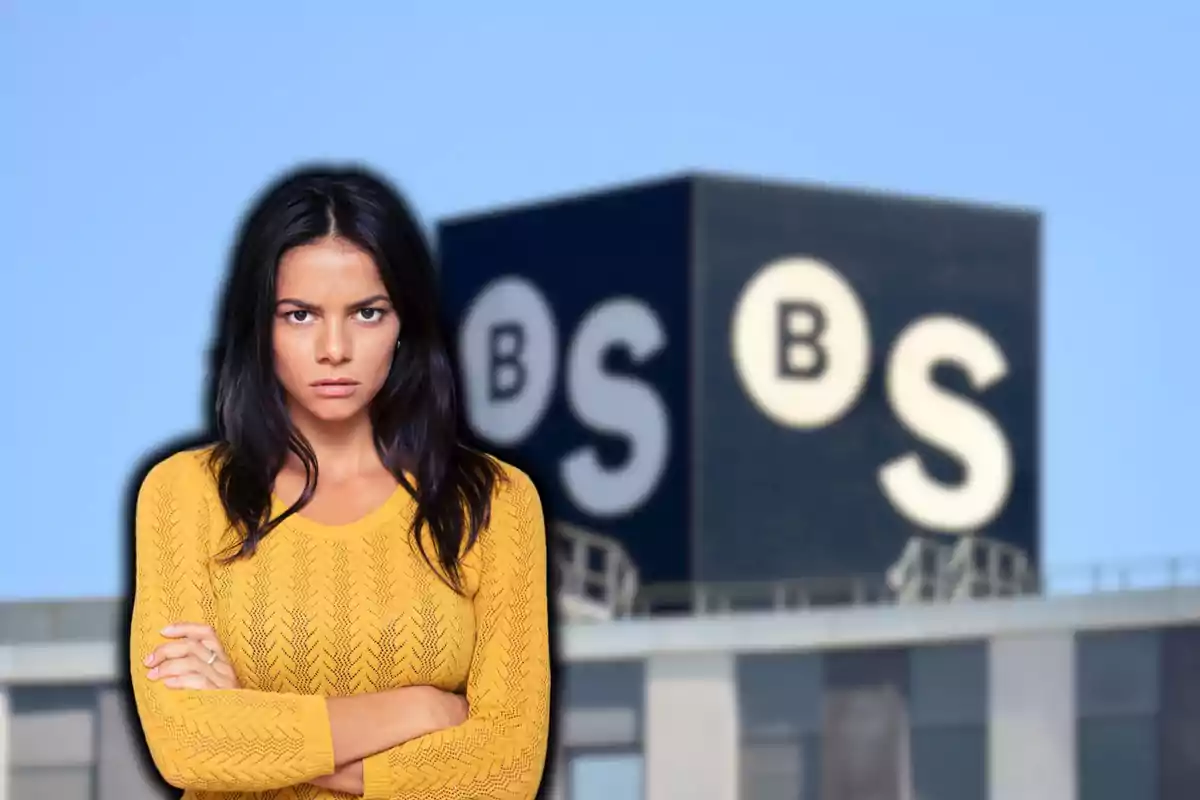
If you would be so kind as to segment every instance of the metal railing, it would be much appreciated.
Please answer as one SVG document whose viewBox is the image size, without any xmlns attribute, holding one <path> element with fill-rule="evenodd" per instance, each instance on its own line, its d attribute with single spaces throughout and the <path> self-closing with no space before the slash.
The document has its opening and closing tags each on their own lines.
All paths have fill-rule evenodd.
<svg viewBox="0 0 1200 800">
<path fill-rule="evenodd" d="M 1200 587 L 1200 557 L 1176 556 L 1152 559 L 1132 559 L 1116 562 L 1057 566 L 1046 572 L 1041 583 L 1042 594 L 1059 596 L 1181 587 Z"/>
<path fill-rule="evenodd" d="M 562 522 L 554 524 L 553 555 L 557 574 L 560 606 L 569 619 L 608 619 L 627 616 L 632 612 L 638 589 L 638 573 L 629 555 L 617 540 Z"/>
<path fill-rule="evenodd" d="M 814 578 L 788 581 L 756 582 L 659 583 L 646 586 L 639 591 L 630 617 L 692 616 L 753 611 L 782 611 L 852 605 L 869 605 L 893 602 L 894 595 L 883 575 L 831 578 Z"/>
<path fill-rule="evenodd" d="M 710 582 L 638 585 L 638 573 L 627 553 L 615 540 L 573 526 L 557 524 L 552 550 L 559 584 L 559 603 L 568 609 L 567 621 L 576 622 L 655 616 L 694 616 L 753 611 L 780 611 L 909 603 L 944 603 L 1026 595 L 1050 597 L 1200 586 L 1200 556 L 1183 556 L 1054 567 L 1038 574 L 1011 550 L 965 543 L 947 553 L 920 544 L 907 547 L 909 564 L 902 569 L 904 558 L 887 574 L 750 582 Z M 0 602 L 0 644 L 18 643 L 109 640 L 120 627 L 124 604 L 112 598 Z M 911 565 L 923 559 L 937 564 L 943 579 L 933 581 L 928 570 L 919 581 L 911 577 L 922 573 Z M 896 572 L 911 571 L 906 584 Z"/>
<path fill-rule="evenodd" d="M 1178 557 L 1094 564 L 1077 567 L 1053 567 L 1040 574 L 1017 567 L 992 573 L 992 579 L 982 580 L 980 573 L 1000 567 L 994 560 L 973 571 L 958 565 L 959 580 L 948 580 L 939 591 L 926 584 L 924 592 L 909 586 L 906 595 L 883 574 L 768 582 L 724 582 L 647 585 L 640 590 L 629 617 L 693 616 L 756 611 L 783 611 L 852 606 L 966 602 L 1023 596 L 1054 597 L 1145 590 L 1167 590 L 1175 588 L 1200 588 L 1200 557 Z M 1000 552 L 989 557 L 1002 561 L 1013 554 Z"/>
<path fill-rule="evenodd" d="M 1028 555 L 1021 549 L 1005 542 L 974 536 L 949 541 L 916 535 L 908 541 L 900 557 L 887 573 L 888 582 L 898 603 L 956 600 L 983 597 L 1008 597 L 1037 593 L 1038 579 Z"/>
</svg>

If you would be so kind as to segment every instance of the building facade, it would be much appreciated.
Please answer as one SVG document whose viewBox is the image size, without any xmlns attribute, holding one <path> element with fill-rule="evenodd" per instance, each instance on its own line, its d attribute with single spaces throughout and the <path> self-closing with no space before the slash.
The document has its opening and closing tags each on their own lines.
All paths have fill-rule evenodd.
<svg viewBox="0 0 1200 800">
<path fill-rule="evenodd" d="M 567 625 L 561 637 L 563 666 L 552 796 L 564 800 L 603 798 L 719 800 L 789 798 L 808 800 L 1191 800 L 1200 781 L 1200 587 L 1085 595 L 583 623 Z M 156 800 L 168 796 L 146 759 L 118 674 L 115 638 L 120 605 L 112 602 L 0 605 L 0 800 Z"/>
<path fill-rule="evenodd" d="M 458 351 L 466 420 L 485 447 L 531 474 L 550 517 L 614 539 L 628 552 L 645 585 L 775 581 L 883 574 L 915 533 L 989 538 L 1020 549 L 1037 566 L 1041 549 L 1041 215 L 1033 210 L 696 172 L 440 219 L 437 230 L 442 309 Z"/>
</svg>

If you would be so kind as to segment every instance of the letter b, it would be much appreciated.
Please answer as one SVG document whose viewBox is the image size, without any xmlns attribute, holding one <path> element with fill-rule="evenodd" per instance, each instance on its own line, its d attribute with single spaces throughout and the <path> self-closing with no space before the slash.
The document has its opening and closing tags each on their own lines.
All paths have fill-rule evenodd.
<svg viewBox="0 0 1200 800">
<path fill-rule="evenodd" d="M 794 378 L 812 379 L 821 377 L 827 367 L 827 353 L 821 343 L 821 337 L 826 328 L 826 318 L 820 306 L 808 301 L 785 301 L 778 304 L 777 312 L 779 336 L 778 343 L 779 379 Z"/>
<path fill-rule="evenodd" d="M 765 415 L 788 428 L 807 429 L 822 428 L 843 416 L 856 403 L 870 369 L 870 337 L 865 311 L 854 290 L 834 268 L 812 258 L 786 258 L 764 266 L 748 283 L 735 305 L 732 323 L 732 355 L 736 371 L 746 393 Z"/>
<path fill-rule="evenodd" d="M 526 383 L 528 373 L 521 359 L 525 349 L 525 329 L 517 322 L 505 322 L 492 325 L 489 329 L 489 344 L 490 354 L 488 371 L 488 393 L 490 402 L 511 400 L 521 394 Z"/>
<path fill-rule="evenodd" d="M 459 339 L 466 413 L 472 428 L 485 438 L 502 446 L 517 445 L 538 426 L 552 399 L 558 350 L 557 331 L 550 307 L 540 291 L 524 278 L 509 276 L 497 280 L 484 288 L 466 312 Z"/>
</svg>

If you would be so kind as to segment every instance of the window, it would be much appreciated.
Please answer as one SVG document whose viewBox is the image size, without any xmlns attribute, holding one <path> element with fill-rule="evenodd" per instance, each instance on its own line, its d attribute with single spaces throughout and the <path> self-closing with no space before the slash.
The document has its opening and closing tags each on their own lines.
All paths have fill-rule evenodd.
<svg viewBox="0 0 1200 800">
<path fill-rule="evenodd" d="M 790 800 L 816 800 L 821 797 L 821 763 L 820 738 L 816 733 L 776 739 L 747 737 L 743 739 L 740 751 L 740 798 L 786 798 Z"/>
<path fill-rule="evenodd" d="M 641 749 L 645 684 L 644 665 L 640 662 L 575 663 L 566 667 L 564 677 L 562 743 L 569 748 L 600 747 L 619 747 L 629 749 Z"/>
<path fill-rule="evenodd" d="M 785 798 L 797 800 L 818 800 L 821 786 L 822 660 L 818 654 L 785 654 L 739 655 L 736 666 L 740 724 L 740 796 L 746 798 Z"/>
<path fill-rule="evenodd" d="M 15 798 L 53 797 L 57 800 L 91 800 L 93 793 L 95 753 L 95 721 L 96 691 L 86 687 L 38 687 L 11 688 L 10 775 L 11 794 Z"/>
<path fill-rule="evenodd" d="M 1157 800 L 1158 740 L 1155 719 L 1144 716 L 1097 718 L 1081 721 L 1078 733 L 1079 800 Z"/>
<path fill-rule="evenodd" d="M 743 655 L 736 661 L 740 720 L 741 797 L 811 800 L 829 796 L 916 797 L 922 800 L 986 800 L 988 788 L 988 652 L 984 642 L 971 642 L 913 648 Z"/>
<path fill-rule="evenodd" d="M 11 796 L 15 798 L 54 798 L 54 800 L 92 800 L 93 781 L 92 769 L 88 767 L 34 767 L 24 766 L 13 768 L 9 779 Z"/>
<path fill-rule="evenodd" d="M 825 654 L 824 675 L 821 784 L 824 797 L 903 797 L 905 788 L 911 784 L 911 747 L 908 717 L 909 672 L 908 653 L 903 649 L 879 649 L 875 650 L 851 650 Z"/>
<path fill-rule="evenodd" d="M 985 724 L 970 725 L 943 725 L 912 728 L 911 749 L 913 796 L 922 800 L 985 800 L 988 796 L 988 732 Z"/>
<path fill-rule="evenodd" d="M 643 736 L 645 673 L 643 661 L 570 664 L 565 668 L 560 741 L 562 751 L 556 759 L 555 782 L 569 800 L 626 797 L 636 800 L 643 795 Z"/>
<path fill-rule="evenodd" d="M 1195 800 L 1200 782 L 1200 679 L 1200 626 L 1182 626 L 1164 630 L 1161 635 L 1162 691 L 1159 719 L 1161 762 L 1160 788 L 1162 800 Z"/>
<path fill-rule="evenodd" d="M 983 800 L 987 797 L 988 703 L 987 648 L 981 643 L 915 647 L 909 653 L 909 708 L 911 744 L 911 770 L 915 796 L 925 800 Z"/>
<path fill-rule="evenodd" d="M 576 752 L 569 757 L 568 796 L 569 800 L 612 800 L 616 798 L 638 800 L 644 795 L 644 767 L 642 754 L 630 752 Z"/>
<path fill-rule="evenodd" d="M 1085 632 L 1076 636 L 1077 761 L 1079 800 L 1136 800 L 1158 798 L 1158 761 L 1159 743 L 1157 720 L 1160 694 L 1161 636 L 1156 630 Z"/>
</svg>

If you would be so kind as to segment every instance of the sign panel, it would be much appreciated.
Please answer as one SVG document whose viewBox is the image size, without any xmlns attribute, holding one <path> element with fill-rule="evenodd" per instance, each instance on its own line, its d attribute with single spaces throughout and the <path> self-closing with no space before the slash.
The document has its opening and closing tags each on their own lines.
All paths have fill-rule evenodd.
<svg viewBox="0 0 1200 800">
<path fill-rule="evenodd" d="M 879 575 L 899 557 L 910 535 L 988 536 L 1038 555 L 1039 383 L 1039 217 L 1033 213 L 878 195 L 714 179 L 699 184 L 694 222 L 699 244 L 692 277 L 701 288 L 695 391 L 697 474 L 696 577 L 711 580 L 749 580 L 806 576 Z"/>
<path fill-rule="evenodd" d="M 531 472 L 553 517 L 619 539 L 639 567 L 642 581 L 770 581 L 811 577 L 882 576 L 913 535 L 988 536 L 1039 556 L 1040 218 L 1030 211 L 698 176 L 447 221 L 439 229 L 444 299 L 462 366 L 467 419 L 486 447 Z"/>
<path fill-rule="evenodd" d="M 621 540 L 647 581 L 683 580 L 689 577 L 687 335 L 691 324 L 688 300 L 688 185 L 682 181 L 664 183 L 448 221 L 439 226 L 442 293 L 458 349 L 468 422 L 489 450 L 528 471 L 538 484 L 548 510 L 554 517 Z"/>
</svg>

